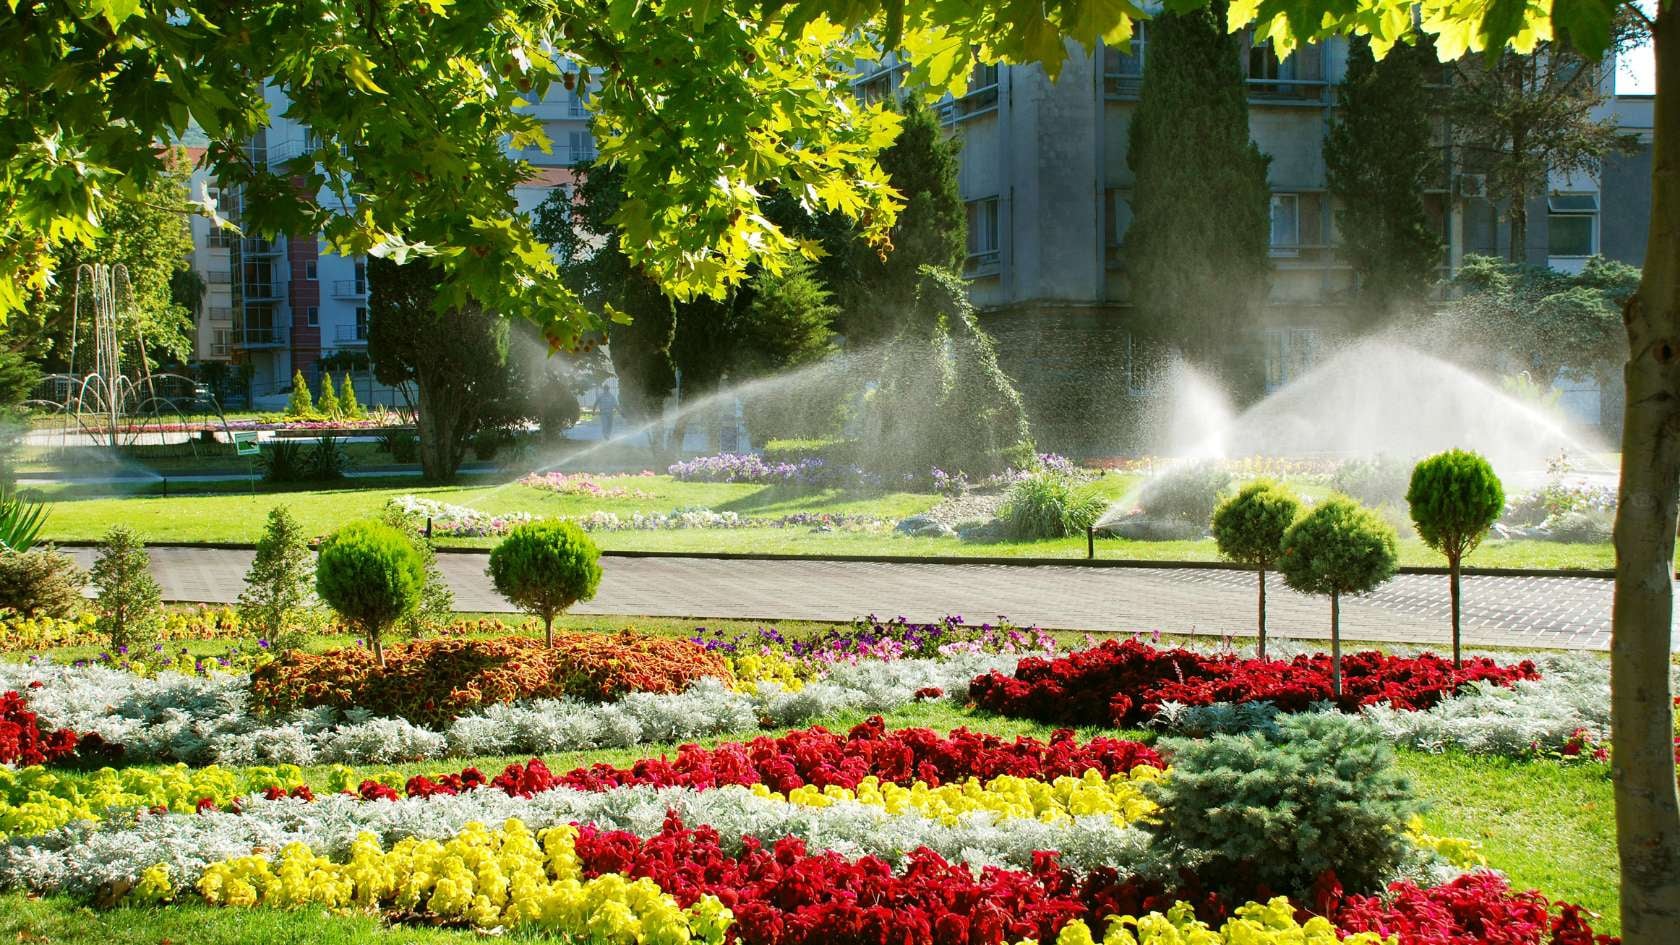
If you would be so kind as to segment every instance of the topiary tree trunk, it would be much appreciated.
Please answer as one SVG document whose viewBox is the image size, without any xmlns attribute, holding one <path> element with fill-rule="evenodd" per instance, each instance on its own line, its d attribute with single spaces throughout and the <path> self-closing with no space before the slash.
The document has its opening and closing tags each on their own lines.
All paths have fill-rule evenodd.
<svg viewBox="0 0 1680 945">
<path fill-rule="evenodd" d="M 1452 656 L 1454 669 L 1462 668 L 1461 641 L 1461 556 L 1455 555 L 1449 557 L 1449 573 L 1452 646 Z"/>
<path fill-rule="evenodd" d="M 1339 592 L 1334 590 L 1330 592 L 1331 610 L 1332 692 L 1335 699 L 1339 701 L 1342 696 L 1341 650 L 1339 627 Z"/>
<path fill-rule="evenodd" d="M 1262 566 L 1258 572 L 1258 617 L 1257 640 L 1257 659 L 1266 660 L 1267 624 L 1266 587 L 1266 569 Z"/>
</svg>

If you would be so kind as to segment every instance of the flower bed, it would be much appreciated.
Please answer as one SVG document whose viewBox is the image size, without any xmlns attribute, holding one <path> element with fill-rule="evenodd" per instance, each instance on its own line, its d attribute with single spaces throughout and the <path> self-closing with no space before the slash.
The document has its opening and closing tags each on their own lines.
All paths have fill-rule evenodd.
<svg viewBox="0 0 1680 945">
<path fill-rule="evenodd" d="M 1003 714 L 1062 724 L 1134 726 L 1149 723 L 1164 705 L 1266 702 L 1284 711 L 1301 711 L 1319 702 L 1334 702 L 1345 711 L 1381 704 L 1403 710 L 1428 709 L 1470 683 L 1487 682 L 1502 686 L 1539 677 L 1532 661 L 1503 667 L 1487 658 L 1472 658 L 1456 671 L 1450 661 L 1428 654 L 1415 657 L 1391 657 L 1371 650 L 1343 657 L 1343 693 L 1339 700 L 1332 697 L 1330 659 L 1326 654 L 1302 655 L 1289 661 L 1245 659 L 1230 654 L 1208 655 L 1185 649 L 1161 649 L 1131 639 L 1111 641 L 1055 660 L 1024 658 L 1013 675 L 994 673 L 974 679 L 969 688 L 977 706 Z"/>
<path fill-rule="evenodd" d="M 556 520 L 570 521 L 586 531 L 653 531 L 691 529 L 729 529 L 753 527 L 788 528 L 809 528 L 817 530 L 888 531 L 896 524 L 895 520 L 865 514 L 801 512 L 775 518 L 743 517 L 732 511 L 721 512 L 701 507 L 684 507 L 668 512 L 632 512 L 627 514 L 598 510 L 579 516 L 554 516 Z M 405 494 L 388 500 L 387 508 L 396 510 L 423 529 L 429 521 L 432 535 L 438 537 L 494 537 L 504 535 L 517 525 L 537 520 L 531 513 L 517 512 L 490 514 L 469 507 L 449 504 Z"/>
<path fill-rule="evenodd" d="M 689 482 L 744 483 L 798 486 L 816 488 L 856 488 L 877 487 L 883 484 L 881 478 L 855 465 L 835 464 L 818 457 L 807 457 L 794 462 L 768 462 L 756 454 L 722 453 L 671 464 L 667 471 L 675 480 Z"/>
<path fill-rule="evenodd" d="M 652 499 L 657 496 L 644 490 L 618 486 L 603 486 L 597 481 L 598 477 L 585 473 L 569 474 L 555 471 L 544 473 L 532 473 L 519 480 L 519 484 L 534 489 L 566 495 L 584 495 L 596 498 L 619 498 Z M 640 477 L 651 477 L 655 475 L 650 469 L 640 473 Z"/>
<path fill-rule="evenodd" d="M 0 694 L 0 764 L 39 765 L 67 761 L 75 756 L 79 739 L 75 731 L 65 728 L 42 732 L 36 714 L 30 711 L 23 697 L 16 690 Z"/>
<path fill-rule="evenodd" d="M 914 623 L 902 616 L 884 622 L 871 614 L 846 626 L 831 627 L 814 636 L 789 639 L 773 627 L 759 627 L 749 631 L 697 628 L 690 639 L 707 650 L 735 657 L 757 654 L 773 654 L 817 666 L 870 659 L 934 658 L 959 652 L 1052 655 L 1058 650 L 1054 637 L 1038 627 L 1020 628 L 999 617 L 999 624 L 968 625 L 961 616 L 948 616 L 935 623 Z"/>
<path fill-rule="evenodd" d="M 419 722 L 448 722 L 473 709 L 525 699 L 568 697 L 593 701 L 611 700 L 629 692 L 679 693 L 703 675 L 729 679 L 728 663 L 689 642 L 627 634 L 611 635 L 594 634 L 559 634 L 552 648 L 537 640 L 513 636 L 488 640 L 433 640 L 394 645 L 387 650 L 385 668 L 378 667 L 370 650 L 358 647 L 333 650 L 317 655 L 295 650 L 257 669 L 251 677 L 251 695 L 265 712 L 280 713 L 311 707 L 357 708 Z"/>
</svg>

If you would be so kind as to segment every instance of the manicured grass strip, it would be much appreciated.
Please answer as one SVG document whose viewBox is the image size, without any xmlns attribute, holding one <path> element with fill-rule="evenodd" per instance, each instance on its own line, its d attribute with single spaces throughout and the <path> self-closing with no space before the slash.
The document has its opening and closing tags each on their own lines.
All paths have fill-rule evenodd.
<svg viewBox="0 0 1680 945">
<path fill-rule="evenodd" d="M 1619 870 L 1617 860 L 1612 785 L 1606 768 L 1590 765 L 1566 766 L 1547 759 L 1526 760 L 1472 757 L 1455 752 L 1438 755 L 1402 752 L 1401 765 L 1413 779 L 1415 789 L 1432 807 L 1423 817 L 1432 833 L 1477 840 L 1490 865 L 1507 873 L 1516 889 L 1538 888 L 1550 896 L 1576 902 L 1601 915 L 1593 924 L 1596 932 L 1619 934 Z"/>
</svg>

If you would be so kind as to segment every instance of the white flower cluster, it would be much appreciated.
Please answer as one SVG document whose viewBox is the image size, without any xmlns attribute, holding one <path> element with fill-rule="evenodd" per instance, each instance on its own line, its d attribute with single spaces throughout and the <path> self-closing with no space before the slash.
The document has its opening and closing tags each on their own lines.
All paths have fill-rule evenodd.
<svg viewBox="0 0 1680 945">
<path fill-rule="evenodd" d="M 1147 831 L 1117 824 L 1109 815 L 1080 816 L 1054 823 L 1028 818 L 1001 819 L 989 812 L 973 811 L 948 824 L 916 812 L 892 815 L 880 807 L 848 800 L 817 808 L 791 804 L 733 786 L 703 790 L 633 786 L 598 792 L 554 789 L 523 800 L 494 789 L 481 789 L 454 796 L 366 802 L 350 795 L 332 795 L 313 800 L 247 798 L 241 813 L 209 812 L 199 815 L 143 815 L 132 821 L 112 820 L 102 827 L 82 824 L 0 845 L 0 887 L 86 894 L 109 882 L 133 881 L 144 869 L 164 863 L 178 889 L 195 882 L 209 864 L 260 850 L 275 852 L 297 841 L 324 855 L 343 857 L 358 833 L 371 832 L 388 844 L 405 837 L 448 839 L 469 822 L 496 824 L 515 816 L 533 829 L 577 821 L 648 836 L 658 833 L 668 812 L 676 812 L 688 825 L 711 824 L 737 853 L 744 835 L 772 840 L 789 835 L 805 839 L 813 848 L 834 850 L 850 857 L 872 854 L 897 863 L 906 852 L 923 846 L 974 866 L 1030 868 L 1034 850 L 1060 850 L 1063 864 L 1082 871 L 1105 865 L 1152 875 L 1171 875 Z"/>
<path fill-rule="evenodd" d="M 128 761 L 176 760 L 194 764 L 387 764 L 444 757 L 495 754 L 539 754 L 677 741 L 752 731 L 760 726 L 793 727 L 848 711 L 884 712 L 912 703 L 918 690 L 934 686 L 961 702 L 972 677 L 991 670 L 1012 671 L 1019 656 L 967 654 L 939 660 L 868 661 L 834 667 L 826 677 L 792 692 L 773 682 L 761 682 L 754 691 L 739 693 L 708 677 L 679 694 L 633 693 L 607 705 L 567 700 L 540 700 L 489 707 L 459 718 L 439 732 L 400 719 L 374 718 L 364 711 L 309 710 L 267 721 L 251 713 L 247 677 L 229 676 L 209 679 L 164 672 L 152 679 L 102 667 L 0 664 L 0 690 L 25 690 L 43 725 L 94 733 L 123 746 Z"/>
</svg>

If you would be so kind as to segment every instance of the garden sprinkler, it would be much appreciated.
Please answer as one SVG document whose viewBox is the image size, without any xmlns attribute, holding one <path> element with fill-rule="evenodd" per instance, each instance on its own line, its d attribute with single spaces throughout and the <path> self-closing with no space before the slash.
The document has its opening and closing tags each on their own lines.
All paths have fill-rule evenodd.
<svg viewBox="0 0 1680 945">
<path fill-rule="evenodd" d="M 1094 532 L 1095 524 L 1087 527 L 1087 559 L 1093 561 L 1095 557 Z"/>
<path fill-rule="evenodd" d="M 427 516 L 424 537 L 429 541 L 433 536 L 433 522 L 431 516 Z"/>
</svg>

